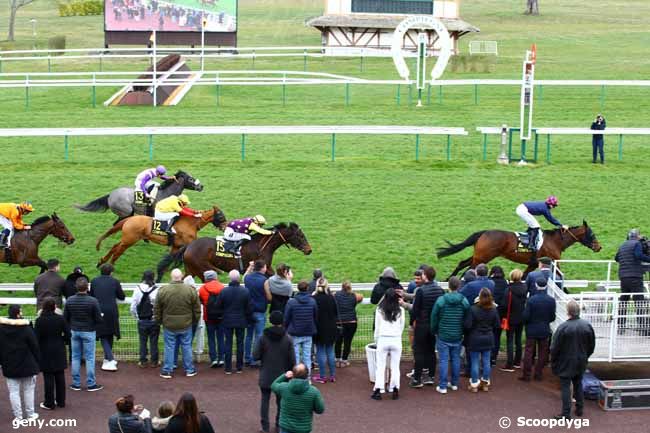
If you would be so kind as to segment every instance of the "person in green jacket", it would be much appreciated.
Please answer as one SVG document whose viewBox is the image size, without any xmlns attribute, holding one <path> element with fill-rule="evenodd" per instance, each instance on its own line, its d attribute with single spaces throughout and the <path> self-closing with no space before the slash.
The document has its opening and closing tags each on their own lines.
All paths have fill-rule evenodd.
<svg viewBox="0 0 650 433">
<path fill-rule="evenodd" d="M 440 394 L 446 394 L 448 386 L 454 391 L 458 389 L 460 377 L 460 352 L 463 336 L 465 315 L 469 312 L 470 306 L 465 296 L 458 292 L 460 281 L 457 277 L 451 277 L 448 283 L 450 292 L 438 298 L 431 313 L 430 325 L 432 334 L 437 336 L 437 346 L 439 365 L 439 384 L 436 389 Z M 448 382 L 448 364 L 451 359 L 452 366 L 451 382 Z"/>
<path fill-rule="evenodd" d="M 301 363 L 296 365 L 292 371 L 288 371 L 277 378 L 271 386 L 272 391 L 280 396 L 282 402 L 279 421 L 280 429 L 280 433 L 310 433 L 312 430 L 312 423 L 313 413 L 321 414 L 325 411 L 324 401 L 320 392 L 317 388 L 311 385 L 308 376 L 308 371 L 305 365 Z"/>
</svg>

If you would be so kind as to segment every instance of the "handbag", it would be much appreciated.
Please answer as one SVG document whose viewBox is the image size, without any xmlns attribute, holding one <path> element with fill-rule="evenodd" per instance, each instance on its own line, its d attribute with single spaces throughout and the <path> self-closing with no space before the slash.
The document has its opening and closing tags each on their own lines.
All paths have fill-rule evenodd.
<svg viewBox="0 0 650 433">
<path fill-rule="evenodd" d="M 510 326 L 509 323 L 511 310 L 512 298 L 512 293 L 513 292 L 509 291 L 508 304 L 506 317 L 501 319 L 501 329 L 506 331 L 510 330 Z"/>
</svg>

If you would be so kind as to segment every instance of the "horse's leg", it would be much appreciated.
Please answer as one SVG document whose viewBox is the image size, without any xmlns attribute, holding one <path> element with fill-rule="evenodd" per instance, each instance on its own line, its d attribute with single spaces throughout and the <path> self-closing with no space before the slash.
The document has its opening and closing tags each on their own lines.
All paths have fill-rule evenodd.
<svg viewBox="0 0 650 433">
<path fill-rule="evenodd" d="M 450 275 L 447 280 L 452 277 L 457 275 L 460 271 L 470 266 L 472 262 L 473 256 L 461 261 Z"/>
<path fill-rule="evenodd" d="M 174 263 L 174 258 L 172 254 L 166 254 L 160 261 L 157 266 L 157 277 L 156 282 L 161 282 L 163 276 L 166 272 L 172 263 Z"/>
</svg>

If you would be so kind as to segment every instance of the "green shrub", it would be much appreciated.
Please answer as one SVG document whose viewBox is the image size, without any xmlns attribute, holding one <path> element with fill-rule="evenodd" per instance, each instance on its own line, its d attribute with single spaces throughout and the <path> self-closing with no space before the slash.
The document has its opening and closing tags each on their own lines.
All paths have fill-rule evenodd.
<svg viewBox="0 0 650 433">
<path fill-rule="evenodd" d="M 60 36 L 55 36 L 48 39 L 48 49 L 51 50 L 64 50 L 66 47 L 66 36 L 62 35 Z M 54 53 L 54 55 L 61 55 L 64 53 Z"/>
<path fill-rule="evenodd" d="M 79 16 L 102 15 L 104 11 L 104 4 L 102 0 L 71 0 L 67 2 L 59 2 L 58 5 L 59 15 L 63 17 L 68 16 Z"/>
</svg>

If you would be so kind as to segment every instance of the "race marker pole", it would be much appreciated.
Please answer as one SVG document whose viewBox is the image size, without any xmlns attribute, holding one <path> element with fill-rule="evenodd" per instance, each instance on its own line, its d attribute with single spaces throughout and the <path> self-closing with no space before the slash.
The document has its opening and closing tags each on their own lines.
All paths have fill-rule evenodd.
<svg viewBox="0 0 650 433">
<path fill-rule="evenodd" d="M 520 103 L 520 128 L 521 150 L 521 157 L 518 165 L 522 166 L 527 165 L 526 156 L 526 144 L 531 138 L 532 130 L 534 83 L 534 76 L 536 57 L 536 47 L 533 43 L 531 50 L 527 51 L 525 59 L 523 63 L 522 76 L 521 96 Z"/>
<path fill-rule="evenodd" d="M 416 87 L 418 91 L 418 98 L 417 107 L 422 107 L 422 92 L 425 86 L 426 76 L 426 50 L 427 34 L 424 32 L 418 32 L 418 53 L 416 70 Z"/>
<path fill-rule="evenodd" d="M 156 73 L 157 62 L 156 47 L 157 49 L 156 35 L 156 31 L 154 27 L 151 38 L 153 45 L 153 76 L 152 83 L 153 87 L 152 91 L 153 97 L 153 106 L 156 107 L 157 105 L 157 71 Z"/>
<path fill-rule="evenodd" d="M 207 24 L 207 20 L 203 15 L 202 19 L 201 36 L 201 72 L 205 71 L 204 70 L 204 66 L 205 46 L 205 28 Z"/>
</svg>

